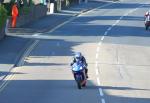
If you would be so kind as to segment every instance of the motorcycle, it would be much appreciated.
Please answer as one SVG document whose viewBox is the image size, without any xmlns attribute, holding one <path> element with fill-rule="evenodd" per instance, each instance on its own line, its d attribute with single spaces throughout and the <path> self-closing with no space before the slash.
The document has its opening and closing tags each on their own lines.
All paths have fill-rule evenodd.
<svg viewBox="0 0 150 103">
<path fill-rule="evenodd" d="M 85 66 L 81 63 L 74 63 L 72 66 L 72 70 L 75 80 L 77 84 L 78 89 L 83 89 L 81 88 L 86 86 L 86 81 L 87 79 L 85 73 Z"/>
</svg>

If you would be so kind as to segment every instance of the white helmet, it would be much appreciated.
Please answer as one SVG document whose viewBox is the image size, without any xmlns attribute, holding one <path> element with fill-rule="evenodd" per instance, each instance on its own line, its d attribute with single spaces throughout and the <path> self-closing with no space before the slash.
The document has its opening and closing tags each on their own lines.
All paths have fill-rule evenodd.
<svg viewBox="0 0 150 103">
<path fill-rule="evenodd" d="M 75 56 L 76 61 L 79 61 L 81 58 L 82 54 L 80 52 L 76 52 L 74 58 Z"/>
</svg>

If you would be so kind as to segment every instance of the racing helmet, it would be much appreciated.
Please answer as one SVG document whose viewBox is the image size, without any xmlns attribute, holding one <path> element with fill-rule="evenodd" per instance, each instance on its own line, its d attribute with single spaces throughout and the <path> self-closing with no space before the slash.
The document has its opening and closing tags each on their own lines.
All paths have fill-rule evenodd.
<svg viewBox="0 0 150 103">
<path fill-rule="evenodd" d="M 75 56 L 76 61 L 79 61 L 80 60 L 82 55 L 81 52 L 76 52 L 74 58 Z"/>
</svg>

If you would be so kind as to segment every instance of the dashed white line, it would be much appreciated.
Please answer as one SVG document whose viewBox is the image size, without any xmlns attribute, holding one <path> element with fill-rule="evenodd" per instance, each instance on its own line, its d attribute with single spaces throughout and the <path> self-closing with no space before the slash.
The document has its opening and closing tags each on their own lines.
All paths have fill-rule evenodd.
<svg viewBox="0 0 150 103">
<path fill-rule="evenodd" d="M 96 76 L 100 75 L 99 74 L 98 69 L 96 69 Z"/>
<path fill-rule="evenodd" d="M 104 34 L 105 37 L 108 33 L 108 32 L 107 30 Z"/>
<path fill-rule="evenodd" d="M 103 42 L 99 42 L 98 45 L 100 46 L 102 43 Z"/>
<path fill-rule="evenodd" d="M 101 40 L 98 44 L 96 56 L 96 62 L 95 60 L 96 65 L 95 63 L 96 70 L 95 68 L 96 72 L 97 80 L 97 84 L 100 85 L 99 73 L 98 66 L 98 60 L 97 62 L 99 50 L 100 48 L 99 47 L 102 43 L 102 42 L 104 39 L 107 34 L 108 36 L 108 33 L 111 29 L 112 31 L 112 28 L 118 24 L 123 18 L 125 16 L 126 16 L 135 11 L 140 7 L 141 7 L 143 6 L 139 6 L 138 8 L 131 10 L 123 15 L 123 16 L 120 17 L 119 20 L 116 21 L 112 26 L 108 28 L 104 34 L 104 36 L 102 36 Z M 99 88 L 99 92 L 101 97 L 105 96 L 104 95 L 103 90 L 102 92 L 102 88 Z M 105 99 L 103 97 L 101 100 L 102 103 L 105 103 Z M 118 63 L 119 65 L 119 60 Z"/>
<path fill-rule="evenodd" d="M 101 100 L 102 103 L 105 103 L 105 99 L 103 97 Z"/>
<path fill-rule="evenodd" d="M 103 41 L 105 37 L 106 36 L 102 36 L 101 41 Z"/>
<path fill-rule="evenodd" d="M 99 53 L 100 49 L 101 48 L 97 47 L 97 51 L 95 52 Z"/>
<path fill-rule="evenodd" d="M 100 97 L 101 95 L 103 98 L 104 95 L 102 89 L 103 88 L 99 88 Z"/>
<path fill-rule="evenodd" d="M 111 27 L 110 27 L 106 30 L 109 31 L 113 28 Z"/>
<path fill-rule="evenodd" d="M 116 23 L 117 25 L 120 21 L 120 19 L 116 21 Z"/>
<path fill-rule="evenodd" d="M 100 80 L 98 76 L 97 78 L 97 83 L 99 87 L 100 85 Z"/>
<path fill-rule="evenodd" d="M 97 52 L 96 54 L 96 59 L 98 59 L 98 55 L 99 56 Z"/>
<path fill-rule="evenodd" d="M 98 65 L 98 61 L 95 61 L 95 67 L 99 66 Z"/>
</svg>

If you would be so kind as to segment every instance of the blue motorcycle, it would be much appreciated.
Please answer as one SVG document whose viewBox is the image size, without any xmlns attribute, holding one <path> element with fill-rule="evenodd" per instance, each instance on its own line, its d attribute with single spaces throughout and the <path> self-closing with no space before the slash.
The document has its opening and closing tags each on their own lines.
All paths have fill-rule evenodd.
<svg viewBox="0 0 150 103">
<path fill-rule="evenodd" d="M 87 79 L 85 73 L 85 66 L 80 62 L 76 62 L 78 63 L 74 63 L 72 66 L 72 70 L 75 80 L 77 84 L 78 89 L 82 89 L 81 88 L 86 86 L 86 81 Z"/>
</svg>

